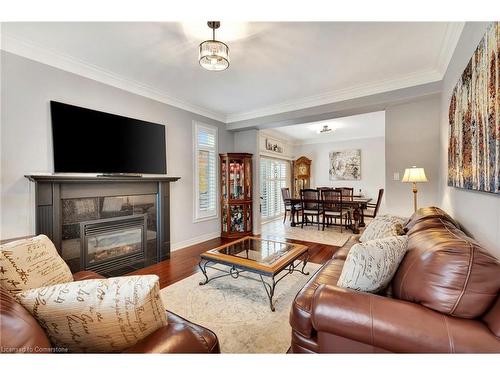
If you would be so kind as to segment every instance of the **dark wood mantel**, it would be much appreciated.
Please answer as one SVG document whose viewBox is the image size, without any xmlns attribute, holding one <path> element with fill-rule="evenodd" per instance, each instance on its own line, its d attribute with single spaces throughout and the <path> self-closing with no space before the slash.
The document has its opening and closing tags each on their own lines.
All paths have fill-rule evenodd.
<svg viewBox="0 0 500 375">
<path fill-rule="evenodd" d="M 179 180 L 180 177 L 165 175 L 157 175 L 127 176 L 106 176 L 95 174 L 81 174 L 59 173 L 55 173 L 51 174 L 47 173 L 32 173 L 24 176 L 34 182 L 173 182 Z"/>
<path fill-rule="evenodd" d="M 113 197 L 143 195 L 155 195 L 156 213 L 156 226 L 157 234 L 155 262 L 170 258 L 170 183 L 177 181 L 180 177 L 165 175 L 121 176 L 102 176 L 96 174 L 42 173 L 25 174 L 24 176 L 35 184 L 36 234 L 45 234 L 53 241 L 57 249 L 61 249 L 62 241 L 62 205 L 65 200 L 101 197 Z"/>
</svg>

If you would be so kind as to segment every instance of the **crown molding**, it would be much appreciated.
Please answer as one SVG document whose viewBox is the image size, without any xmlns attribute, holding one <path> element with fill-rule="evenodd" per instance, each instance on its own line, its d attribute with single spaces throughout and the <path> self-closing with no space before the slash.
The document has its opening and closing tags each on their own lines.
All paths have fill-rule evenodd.
<svg viewBox="0 0 500 375">
<path fill-rule="evenodd" d="M 203 107 L 197 106 L 175 98 L 166 93 L 136 81 L 128 79 L 97 66 L 64 54 L 45 48 L 23 39 L 9 35 L 4 32 L 1 35 L 0 49 L 59 69 L 85 77 L 129 92 L 145 97 L 222 122 L 226 122 L 226 116 L 221 113 L 215 112 Z"/>
<path fill-rule="evenodd" d="M 386 92 L 429 83 L 442 80 L 442 76 L 436 69 L 426 70 L 427 71 L 418 72 L 386 80 L 354 86 L 344 89 L 335 90 L 320 94 L 307 97 L 301 99 L 288 101 L 254 110 L 246 112 L 228 114 L 225 122 L 230 123 L 252 119 L 287 112 L 299 110 L 342 101 Z"/>
<path fill-rule="evenodd" d="M 249 111 L 225 114 L 192 104 L 176 98 L 167 93 L 133 80 L 128 79 L 105 69 L 67 55 L 42 47 L 31 42 L 5 33 L 0 29 L 0 49 L 48 65 L 139 95 L 225 123 L 228 125 L 235 122 L 248 120 L 271 115 L 304 109 L 381 93 L 439 81 L 443 79 L 464 27 L 465 22 L 449 22 L 442 43 L 442 47 L 434 68 L 385 80 L 363 84 L 288 101 L 264 107 Z"/>
<path fill-rule="evenodd" d="M 440 73 L 442 78 L 443 78 L 446 72 L 463 30 L 466 22 L 449 22 L 441 46 L 440 53 L 437 60 L 436 66 L 436 70 Z"/>
</svg>

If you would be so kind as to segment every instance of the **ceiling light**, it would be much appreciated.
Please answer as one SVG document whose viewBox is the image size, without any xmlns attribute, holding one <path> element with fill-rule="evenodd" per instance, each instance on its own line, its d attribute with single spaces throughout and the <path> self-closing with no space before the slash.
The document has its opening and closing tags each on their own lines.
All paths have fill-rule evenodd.
<svg viewBox="0 0 500 375">
<path fill-rule="evenodd" d="M 212 39 L 202 42 L 199 46 L 199 63 L 204 68 L 211 71 L 221 71 L 227 69 L 229 66 L 229 47 L 224 43 L 215 39 L 215 30 L 220 27 L 220 21 L 210 21 L 206 23 L 212 30 Z"/>
<path fill-rule="evenodd" d="M 331 127 L 330 129 L 328 125 L 323 125 L 322 129 L 318 131 L 319 134 L 323 134 L 332 132 L 333 130 Z"/>
</svg>

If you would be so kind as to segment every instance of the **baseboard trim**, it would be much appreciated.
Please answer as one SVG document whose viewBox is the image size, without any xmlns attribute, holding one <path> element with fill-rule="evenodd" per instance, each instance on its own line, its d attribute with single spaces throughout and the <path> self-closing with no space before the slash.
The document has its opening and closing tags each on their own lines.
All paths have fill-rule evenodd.
<svg viewBox="0 0 500 375">
<path fill-rule="evenodd" d="M 195 245 L 202 242 L 207 241 L 214 238 L 220 237 L 220 233 L 218 230 L 217 232 L 213 232 L 209 233 L 186 240 L 174 243 L 171 244 L 171 251 L 175 251 L 183 248 Z"/>
</svg>

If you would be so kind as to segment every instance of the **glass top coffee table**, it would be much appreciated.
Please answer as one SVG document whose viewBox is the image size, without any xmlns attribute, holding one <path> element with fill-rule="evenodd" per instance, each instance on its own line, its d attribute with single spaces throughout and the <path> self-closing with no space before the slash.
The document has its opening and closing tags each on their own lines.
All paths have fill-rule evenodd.
<svg viewBox="0 0 500 375">
<path fill-rule="evenodd" d="M 208 251 L 201 254 L 201 259 L 199 266 L 206 279 L 199 284 L 204 285 L 210 281 L 221 277 L 230 276 L 236 279 L 244 272 L 249 272 L 258 275 L 264 287 L 269 300 L 271 310 L 275 311 L 273 299 L 276 284 L 286 276 L 295 272 L 299 272 L 305 275 L 309 275 L 309 272 L 303 272 L 309 257 L 308 248 L 303 245 L 285 242 L 263 239 L 256 237 L 245 237 Z M 207 273 L 207 268 L 213 269 L 222 272 L 210 278 Z M 226 270 L 212 266 L 216 264 L 221 264 L 230 267 Z M 279 274 L 286 271 L 281 276 Z"/>
</svg>

